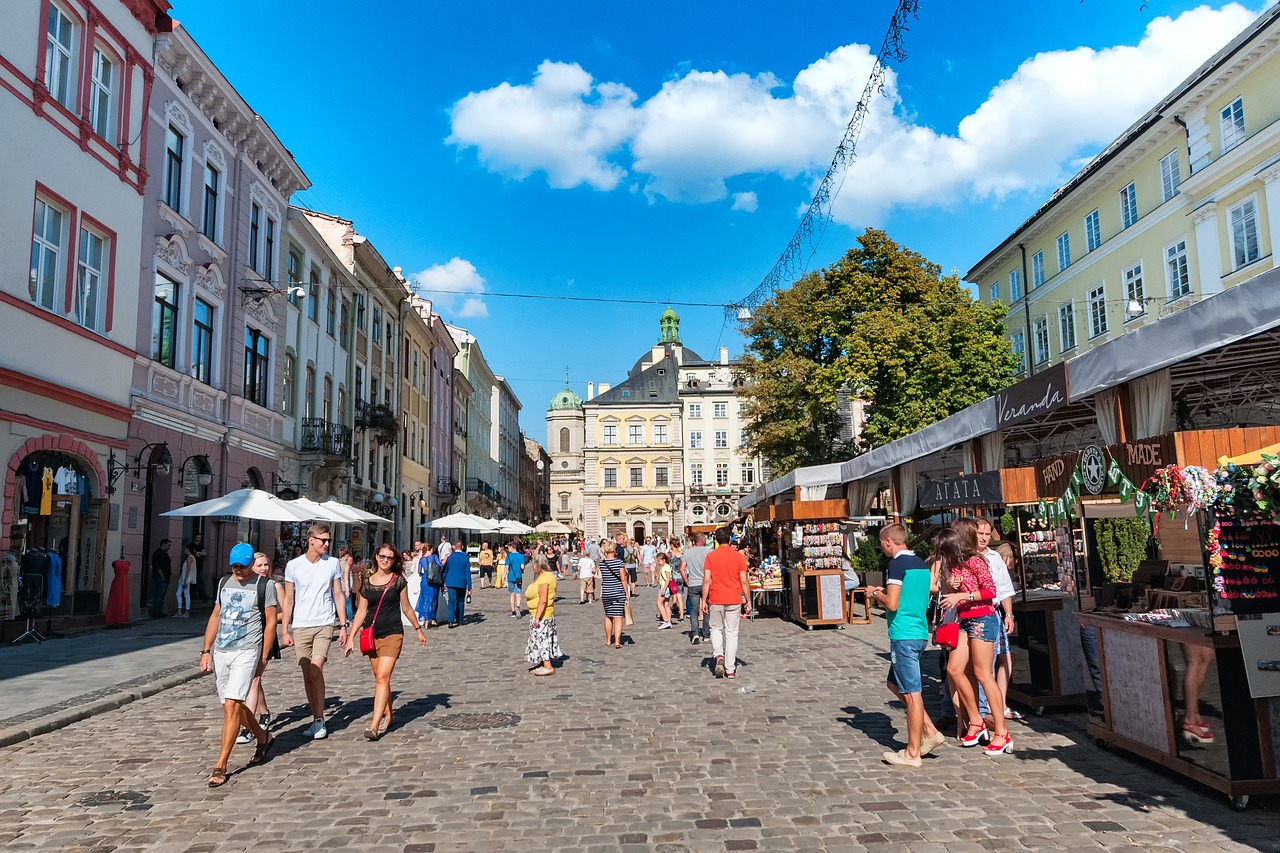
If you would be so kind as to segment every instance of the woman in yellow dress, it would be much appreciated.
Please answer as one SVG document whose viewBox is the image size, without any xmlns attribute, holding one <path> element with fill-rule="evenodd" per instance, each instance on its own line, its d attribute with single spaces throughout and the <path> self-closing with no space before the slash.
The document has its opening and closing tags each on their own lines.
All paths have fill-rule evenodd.
<svg viewBox="0 0 1280 853">
<path fill-rule="evenodd" d="M 526 659 L 528 663 L 541 665 L 529 670 L 534 676 L 548 676 L 556 674 L 551 660 L 563 656 L 559 643 L 554 614 L 554 604 L 557 586 L 556 574 L 543 550 L 539 549 L 532 558 L 531 563 L 534 579 L 525 585 L 525 593 L 530 620 L 530 632 L 526 650 Z"/>
</svg>

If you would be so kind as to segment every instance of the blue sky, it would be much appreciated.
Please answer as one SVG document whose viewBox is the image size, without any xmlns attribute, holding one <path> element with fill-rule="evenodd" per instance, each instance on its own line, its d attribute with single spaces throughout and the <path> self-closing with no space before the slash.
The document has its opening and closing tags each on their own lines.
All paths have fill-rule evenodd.
<svg viewBox="0 0 1280 853">
<path fill-rule="evenodd" d="M 712 307 L 678 306 L 684 343 L 709 358 L 720 345 L 740 353 L 743 340 L 718 307 L 754 291 L 785 248 L 827 167 L 860 95 L 896 2 L 667 2 L 425 3 L 393 0 L 371 7 L 319 0 L 174 0 L 174 14 L 291 151 L 314 185 L 294 202 L 353 220 L 387 260 L 428 289 L 443 317 L 474 332 L 495 371 L 506 376 L 524 405 L 520 423 L 532 438 L 545 439 L 544 409 L 569 370 L 572 387 L 582 395 L 587 381 L 616 383 L 657 337 L 662 306 L 506 298 L 501 293 L 702 303 Z M 868 225 L 962 275 L 1095 154 L 1255 17 L 1263 3 L 1114 0 L 924 0 L 905 38 L 907 59 L 891 67 L 886 96 L 875 99 L 852 165 L 833 205 L 835 217 L 809 267 L 836 260 Z"/>
</svg>

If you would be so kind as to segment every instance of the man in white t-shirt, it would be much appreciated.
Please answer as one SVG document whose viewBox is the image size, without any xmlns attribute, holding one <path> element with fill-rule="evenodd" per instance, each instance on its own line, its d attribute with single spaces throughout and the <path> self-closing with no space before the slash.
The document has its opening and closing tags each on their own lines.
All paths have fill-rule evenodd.
<svg viewBox="0 0 1280 853">
<path fill-rule="evenodd" d="M 345 598 L 342 587 L 342 569 L 339 561 L 327 554 L 331 541 L 330 525 L 319 523 L 310 526 L 306 553 L 288 562 L 285 569 L 284 598 L 282 604 L 283 646 L 295 646 L 304 681 L 304 686 L 313 721 L 302 733 L 307 737 L 323 740 L 327 735 L 324 719 L 325 687 L 323 669 L 333 636 L 333 623 L 336 616 L 340 622 L 339 645 L 345 645 L 347 630 Z"/>
<path fill-rule="evenodd" d="M 650 538 L 646 538 L 643 544 L 639 549 L 639 558 L 647 585 L 652 586 L 656 585 L 656 561 L 657 549 Z"/>
<path fill-rule="evenodd" d="M 993 534 L 992 522 L 986 518 L 976 518 L 978 551 L 986 562 L 996 587 L 996 596 L 994 604 L 1002 621 L 1002 630 L 995 642 L 993 658 L 994 673 L 1002 692 L 1006 694 L 1012 671 L 1011 645 L 1007 636 L 1014 631 L 1013 603 L 1015 591 L 1009 570 L 1000 554 L 989 547 Z M 1005 719 L 1020 719 L 1021 715 L 1009 708 L 1006 700 Z M 984 715 L 988 713 L 985 698 L 980 709 Z"/>
<path fill-rule="evenodd" d="M 579 559 L 577 565 L 580 593 L 580 604 L 584 604 L 591 600 L 598 600 L 598 594 L 594 589 L 594 576 L 596 565 L 592 558 L 584 554 Z"/>
</svg>

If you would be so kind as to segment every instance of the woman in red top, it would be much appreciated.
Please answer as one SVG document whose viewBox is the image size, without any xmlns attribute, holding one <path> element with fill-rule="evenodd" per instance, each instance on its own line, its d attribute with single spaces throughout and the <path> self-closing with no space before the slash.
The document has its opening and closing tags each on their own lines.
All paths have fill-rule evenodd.
<svg viewBox="0 0 1280 853">
<path fill-rule="evenodd" d="M 963 524 L 961 519 L 940 534 L 935 543 L 934 555 L 941 560 L 942 608 L 956 608 L 961 630 L 959 646 L 949 655 L 947 666 L 949 679 L 956 692 L 957 705 L 967 722 L 967 727 L 960 739 L 961 746 L 975 746 L 986 740 L 985 752 L 990 755 L 1011 752 L 1011 740 L 1005 723 L 1003 698 L 993 675 L 994 645 L 1002 626 L 993 607 L 996 596 L 995 584 L 986 562 L 977 552 L 976 523 Z M 994 733 L 989 733 L 979 711 L 975 683 L 980 683 L 987 697 L 993 719 Z"/>
</svg>

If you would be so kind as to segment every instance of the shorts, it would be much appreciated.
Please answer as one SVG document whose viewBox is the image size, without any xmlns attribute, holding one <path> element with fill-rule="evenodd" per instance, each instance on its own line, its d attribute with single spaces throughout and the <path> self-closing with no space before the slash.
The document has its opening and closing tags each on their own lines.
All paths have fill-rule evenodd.
<svg viewBox="0 0 1280 853">
<path fill-rule="evenodd" d="M 998 656 L 1002 654 L 1011 654 L 1011 646 L 1008 633 L 1003 630 L 1003 618 L 997 616 L 1000 621 L 1000 629 L 997 638 L 995 642 L 994 655 Z"/>
<path fill-rule="evenodd" d="M 516 580 L 514 581 L 508 580 L 508 587 L 511 594 L 520 594 L 522 591 L 522 585 L 520 580 Z"/>
<path fill-rule="evenodd" d="M 217 690 L 220 700 L 224 702 L 231 700 L 242 702 L 246 700 L 261 657 L 261 650 L 257 647 L 224 651 L 215 649 L 212 654 Z"/>
<path fill-rule="evenodd" d="M 374 651 L 365 654 L 369 658 L 376 658 L 389 657 L 397 660 L 402 650 L 404 637 L 403 633 L 396 633 L 383 637 L 374 637 Z"/>
<path fill-rule="evenodd" d="M 479 577 L 484 578 L 492 578 L 494 575 L 494 570 L 492 566 L 487 567 L 482 565 L 479 569 Z"/>
<path fill-rule="evenodd" d="M 901 694 L 922 694 L 922 680 L 920 664 L 920 656 L 928 644 L 928 640 L 890 640 L 890 668 L 886 679 L 889 684 L 897 687 Z"/>
<path fill-rule="evenodd" d="M 318 658 L 322 661 L 327 660 L 327 654 L 333 638 L 333 624 L 322 625 L 322 626 L 299 628 L 294 628 L 293 633 L 294 645 L 299 661 L 303 659 L 314 659 Z"/>
<path fill-rule="evenodd" d="M 966 634 L 971 639 L 981 640 L 987 642 L 997 643 L 999 638 L 1004 636 L 1003 626 L 998 616 L 993 613 L 979 617 L 963 617 L 959 619 L 960 630 Z"/>
</svg>

